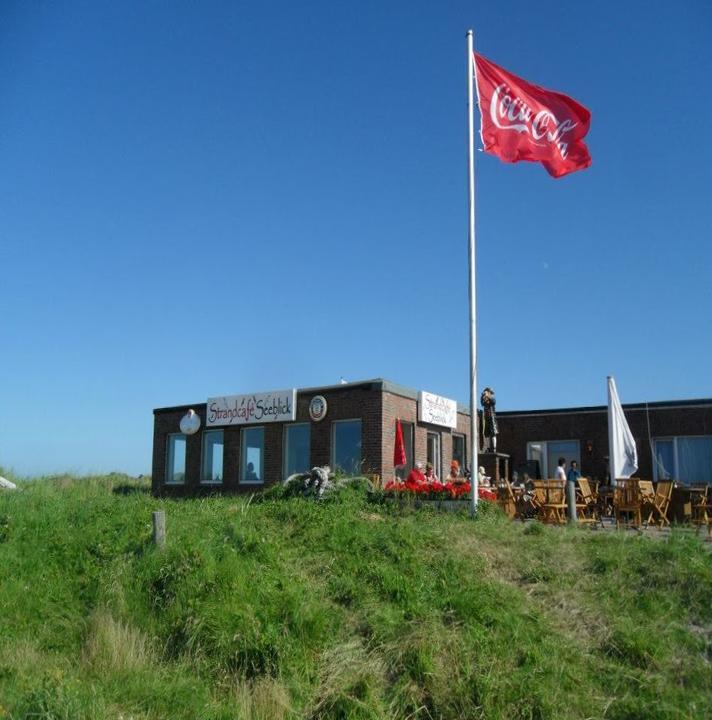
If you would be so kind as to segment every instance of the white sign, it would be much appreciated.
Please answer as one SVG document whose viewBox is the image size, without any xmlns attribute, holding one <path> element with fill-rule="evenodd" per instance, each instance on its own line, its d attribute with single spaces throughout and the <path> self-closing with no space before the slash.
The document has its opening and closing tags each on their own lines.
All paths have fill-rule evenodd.
<svg viewBox="0 0 712 720">
<path fill-rule="evenodd" d="M 253 424 L 294 421 L 296 417 L 296 389 L 251 394 L 208 398 L 207 403 L 206 426 L 215 426 Z"/>
<path fill-rule="evenodd" d="M 452 428 L 456 428 L 457 424 L 457 405 L 456 401 L 429 393 L 424 391 L 419 392 L 418 406 L 419 412 L 418 417 L 419 421 L 427 423 L 439 425 Z"/>
</svg>

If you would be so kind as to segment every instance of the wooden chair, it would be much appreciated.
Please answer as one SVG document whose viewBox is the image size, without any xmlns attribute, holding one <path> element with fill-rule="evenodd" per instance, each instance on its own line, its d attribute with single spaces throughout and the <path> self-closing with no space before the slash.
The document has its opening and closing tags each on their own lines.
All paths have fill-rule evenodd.
<svg viewBox="0 0 712 720">
<path fill-rule="evenodd" d="M 614 494 L 613 489 L 610 485 L 604 485 L 598 481 L 595 492 L 598 502 L 598 513 L 600 518 L 609 517 L 614 517 L 614 513 L 613 498 Z"/>
<path fill-rule="evenodd" d="M 642 524 L 642 502 L 639 484 L 636 478 L 618 480 L 614 489 L 614 495 L 613 500 L 616 523 L 616 527 L 620 527 L 621 515 L 631 515 L 631 518 L 626 517 L 624 520 L 626 525 L 632 525 L 639 528 Z"/>
<path fill-rule="evenodd" d="M 705 486 L 704 490 L 696 494 L 692 504 L 692 523 L 696 526 L 698 534 L 702 525 L 706 525 L 709 534 L 712 534 L 712 499 L 709 486 Z"/>
<path fill-rule="evenodd" d="M 578 521 L 586 523 L 590 522 L 594 523 L 598 522 L 598 507 L 599 503 L 597 495 L 591 489 L 588 478 L 581 477 L 578 481 L 577 503 L 576 504 Z"/>
<path fill-rule="evenodd" d="M 503 479 L 498 488 L 497 497 L 497 501 L 502 510 L 512 519 L 516 518 L 518 514 L 518 504 L 513 492 L 511 485 L 507 479 Z"/>
<path fill-rule="evenodd" d="M 639 485 L 641 493 L 641 497 L 644 503 L 653 501 L 655 494 L 655 490 L 654 486 L 653 481 L 649 480 L 639 480 Z"/>
<path fill-rule="evenodd" d="M 565 483 L 555 480 L 549 480 L 544 487 L 546 499 L 541 508 L 543 522 L 561 524 L 566 522 L 566 508 Z"/>
<path fill-rule="evenodd" d="M 643 516 L 645 517 L 649 515 L 649 513 L 653 511 L 655 495 L 655 488 L 652 480 L 641 480 L 638 481 L 640 489 L 641 501 L 643 508 Z M 645 523 L 647 526 L 649 523 L 649 516 Z"/>
<path fill-rule="evenodd" d="M 539 519 L 543 519 L 543 514 L 542 509 L 547 500 L 547 496 L 546 481 L 537 480 L 533 482 L 533 490 L 531 504 Z"/>
<path fill-rule="evenodd" d="M 655 515 L 657 515 L 657 520 L 661 528 L 665 525 L 670 523 L 667 517 L 668 508 L 669 506 L 673 488 L 673 481 L 659 481 L 655 490 L 655 494 L 651 499 L 652 504 L 650 510 L 647 521 L 647 525 L 652 521 Z"/>
</svg>

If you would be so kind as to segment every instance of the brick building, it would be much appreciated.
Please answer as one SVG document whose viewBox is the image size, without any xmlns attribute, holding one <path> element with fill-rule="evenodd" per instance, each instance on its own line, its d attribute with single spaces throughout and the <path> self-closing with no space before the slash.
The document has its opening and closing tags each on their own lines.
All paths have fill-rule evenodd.
<svg viewBox="0 0 712 720">
<path fill-rule="evenodd" d="M 154 494 L 177 496 L 219 491 L 234 492 L 251 492 L 282 480 L 293 473 L 324 465 L 351 473 L 374 473 L 386 478 L 392 477 L 396 418 L 401 420 L 408 463 L 398 474 L 404 477 L 416 461 L 432 463 L 439 478 L 448 475 L 451 459 L 457 459 L 464 468 L 469 447 L 469 410 L 446 398 L 409 389 L 381 379 L 330 386 L 215 398 L 209 398 L 206 403 L 155 409 L 152 474 Z"/>
<path fill-rule="evenodd" d="M 499 426 L 498 447 L 511 456 L 510 468 L 522 472 L 526 469 L 532 477 L 553 477 L 558 457 L 565 457 L 568 463 L 576 459 L 583 475 L 604 480 L 608 472 L 608 426 L 606 406 L 542 410 L 498 412 L 497 417 Z M 623 410 L 636 443 L 639 469 L 635 476 L 654 480 L 670 478 L 686 483 L 712 483 L 712 399 L 623 404 Z"/>
</svg>

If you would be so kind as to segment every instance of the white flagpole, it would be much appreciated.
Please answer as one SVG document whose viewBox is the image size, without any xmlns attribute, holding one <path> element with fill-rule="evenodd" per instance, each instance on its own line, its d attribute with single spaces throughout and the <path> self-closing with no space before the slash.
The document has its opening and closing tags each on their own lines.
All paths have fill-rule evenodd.
<svg viewBox="0 0 712 720">
<path fill-rule="evenodd" d="M 607 376 L 608 411 L 608 427 L 609 449 L 609 481 L 610 487 L 616 487 L 617 483 L 616 482 L 614 436 L 613 402 L 611 388 L 611 376 Z"/>
<path fill-rule="evenodd" d="M 471 516 L 476 516 L 478 501 L 478 450 L 477 407 L 476 403 L 477 395 L 476 314 L 475 237 L 475 187 L 474 164 L 474 108 L 473 87 L 475 76 L 473 48 L 473 30 L 467 30 L 467 69 L 468 105 L 468 148 L 469 152 L 468 161 L 469 181 L 468 185 L 469 195 L 469 310 L 470 332 L 470 407 L 471 415 L 470 426 L 471 448 Z"/>
</svg>

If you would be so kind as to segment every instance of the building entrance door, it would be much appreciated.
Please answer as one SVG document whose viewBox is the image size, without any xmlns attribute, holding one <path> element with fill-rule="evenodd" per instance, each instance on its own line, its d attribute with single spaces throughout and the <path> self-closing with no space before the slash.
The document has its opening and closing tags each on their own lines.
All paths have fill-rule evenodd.
<svg viewBox="0 0 712 720">
<path fill-rule="evenodd" d="M 441 455 L 440 435 L 438 433 L 428 432 L 427 437 L 427 462 L 431 463 L 435 473 L 439 479 L 442 478 Z"/>
</svg>

